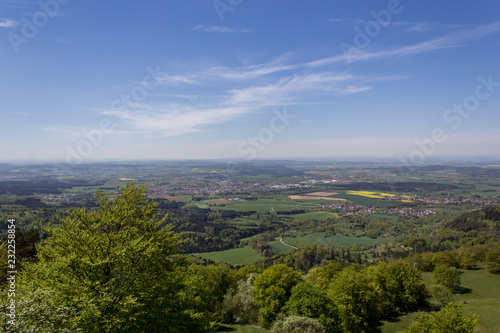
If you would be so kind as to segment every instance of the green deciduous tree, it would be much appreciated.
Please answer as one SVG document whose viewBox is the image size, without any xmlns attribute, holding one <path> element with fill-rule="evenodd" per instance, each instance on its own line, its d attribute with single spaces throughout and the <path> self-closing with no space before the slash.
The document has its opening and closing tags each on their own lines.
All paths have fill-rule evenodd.
<svg viewBox="0 0 500 333">
<path fill-rule="evenodd" d="M 197 313 L 205 313 L 213 321 L 220 319 L 222 305 L 225 295 L 229 289 L 234 287 L 236 272 L 225 266 L 220 266 L 212 265 L 206 266 L 192 265 L 185 270 L 182 274 L 182 279 L 185 287 L 181 292 L 183 303 L 192 304 Z"/>
<path fill-rule="evenodd" d="M 376 328 L 379 323 L 379 310 L 381 302 L 379 293 L 376 290 L 374 285 L 368 275 L 355 264 L 343 270 L 335 279 L 328 289 L 328 295 L 338 307 L 339 311 L 342 330 L 345 332 L 367 332 L 376 331 Z"/>
<path fill-rule="evenodd" d="M 269 327 L 271 323 L 275 320 L 277 315 L 285 303 L 290 298 L 292 288 L 301 281 L 300 275 L 292 269 L 282 264 L 274 265 L 268 268 L 261 274 L 256 277 L 253 284 L 255 292 L 255 296 L 256 304 L 260 307 L 259 314 L 259 324 L 264 327 Z"/>
<path fill-rule="evenodd" d="M 331 299 L 329 299 L 323 291 L 307 282 L 301 282 L 292 289 L 291 297 L 285 305 L 284 310 L 288 315 L 297 315 L 317 319 L 325 329 L 325 332 L 338 332 L 340 329 L 340 321 L 337 307 L 335 305 Z"/>
<path fill-rule="evenodd" d="M 433 275 L 433 279 L 432 284 L 441 285 L 446 287 L 454 292 L 459 292 L 461 283 L 460 273 L 455 267 L 451 267 L 444 265 L 440 265 L 435 268 Z"/>
<path fill-rule="evenodd" d="M 488 271 L 493 274 L 500 274 L 500 250 L 493 250 L 488 252 L 485 258 L 485 265 Z"/>
<path fill-rule="evenodd" d="M 256 323 L 258 318 L 258 310 L 255 301 L 253 285 L 253 282 L 257 273 L 250 273 L 247 279 L 238 281 L 236 288 L 231 288 L 226 294 L 223 301 L 221 315 L 224 322 L 233 322 L 247 324 Z"/>
<path fill-rule="evenodd" d="M 195 332 L 205 331 L 205 323 L 201 320 L 202 316 L 192 309 L 191 304 L 187 304 L 179 297 L 183 286 L 178 269 L 186 265 L 185 259 L 176 255 L 178 242 L 177 236 L 163 225 L 164 221 L 156 216 L 155 210 L 156 204 L 150 203 L 145 197 L 146 187 L 130 184 L 120 189 L 113 199 L 103 192 L 97 192 L 96 199 L 99 207 L 94 210 L 77 209 L 61 220 L 61 225 L 46 229 L 50 236 L 38 249 L 38 262 L 26 266 L 20 278 L 19 289 L 50 296 L 46 298 L 48 308 L 62 306 L 74 312 L 67 324 L 77 327 L 84 332 Z M 39 314 L 33 313 L 33 320 L 37 320 Z"/>
<path fill-rule="evenodd" d="M 310 270 L 306 276 L 306 280 L 315 286 L 325 291 L 329 285 L 338 274 L 342 271 L 342 267 L 340 263 L 336 262 L 337 263 L 331 263 L 325 266 L 317 267 Z"/>
<path fill-rule="evenodd" d="M 476 315 L 470 315 L 464 316 L 461 306 L 454 303 L 450 303 L 440 311 L 435 313 L 418 313 L 410 327 L 402 332 L 405 333 L 474 333 L 474 328 L 478 323 L 478 319 Z"/>
<path fill-rule="evenodd" d="M 417 269 L 404 262 L 397 262 L 390 264 L 382 262 L 374 266 L 368 268 L 367 273 L 375 285 L 376 290 L 380 293 L 381 305 L 381 314 L 388 316 L 397 315 L 403 312 L 414 310 L 426 304 L 427 293 L 424 282 L 421 276 L 421 272 Z"/>
</svg>

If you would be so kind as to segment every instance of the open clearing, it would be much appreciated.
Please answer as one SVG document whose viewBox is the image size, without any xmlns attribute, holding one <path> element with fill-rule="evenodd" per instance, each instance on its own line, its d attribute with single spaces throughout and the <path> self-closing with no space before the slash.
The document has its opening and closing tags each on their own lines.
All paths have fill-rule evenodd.
<svg viewBox="0 0 500 333">
<path fill-rule="evenodd" d="M 471 293 L 459 294 L 454 294 L 455 302 L 462 304 L 464 314 L 475 313 L 479 316 L 479 325 L 476 327 L 475 332 L 482 333 L 500 333 L 500 275 L 489 274 L 486 270 L 481 268 L 477 270 L 464 271 L 461 275 L 461 286 L 471 289 Z M 385 322 L 381 328 L 382 333 L 395 333 L 408 327 L 416 314 L 413 313 L 402 317 L 396 322 Z M 422 276 L 428 288 L 431 286 L 432 278 L 432 273 L 423 273 Z"/>
<path fill-rule="evenodd" d="M 260 254 L 247 245 L 246 247 L 233 249 L 222 251 L 209 252 L 201 253 L 193 253 L 192 255 L 198 256 L 204 258 L 227 263 L 235 265 L 244 265 L 251 264 L 263 258 Z"/>
<path fill-rule="evenodd" d="M 312 196 L 330 196 L 338 194 L 338 192 L 332 191 L 321 191 L 317 192 L 308 193 L 305 195 Z"/>
<path fill-rule="evenodd" d="M 207 201 L 208 204 L 230 204 L 234 202 L 235 201 L 231 201 L 226 199 L 214 199 L 216 200 Z"/>
<path fill-rule="evenodd" d="M 228 324 L 224 324 L 222 328 L 218 331 L 222 332 L 243 333 L 253 333 L 268 332 L 265 329 L 258 326 L 252 325 L 246 325 Z"/>
</svg>

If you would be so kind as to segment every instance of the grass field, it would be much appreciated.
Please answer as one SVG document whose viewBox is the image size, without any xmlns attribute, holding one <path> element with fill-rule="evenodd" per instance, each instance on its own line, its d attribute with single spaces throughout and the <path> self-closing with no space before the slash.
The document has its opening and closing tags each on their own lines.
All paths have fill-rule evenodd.
<svg viewBox="0 0 500 333">
<path fill-rule="evenodd" d="M 332 244 L 336 246 L 340 246 L 356 244 L 367 245 L 373 245 L 379 243 L 383 243 L 393 241 L 394 237 L 376 239 L 360 237 L 354 237 L 339 235 L 324 237 L 325 233 L 321 232 L 315 232 L 317 233 L 312 233 L 305 236 L 293 238 L 287 238 L 283 240 L 284 242 L 298 247 L 313 244 Z"/>
<path fill-rule="evenodd" d="M 200 253 L 192 254 L 200 257 L 216 261 L 223 262 L 235 265 L 240 265 L 251 264 L 263 258 L 260 254 L 247 245 L 246 247 L 233 249 L 222 251 Z"/>
<path fill-rule="evenodd" d="M 286 245 L 285 245 L 278 240 L 277 240 L 275 241 L 268 242 L 268 243 L 274 251 L 275 250 L 279 251 L 280 254 L 294 249 L 290 247 Z"/>
<path fill-rule="evenodd" d="M 222 328 L 217 332 L 222 332 L 243 333 L 257 333 L 266 332 L 268 331 L 258 326 L 246 325 L 226 324 L 225 324 L 223 328 Z"/>
<path fill-rule="evenodd" d="M 464 314 L 475 313 L 479 316 L 479 324 L 475 331 L 479 333 L 500 333 L 500 275 L 490 274 L 484 269 L 469 271 L 464 271 L 461 277 L 462 286 L 473 290 L 469 293 L 455 295 L 455 302 L 462 303 Z M 415 314 L 411 314 L 406 316 L 401 317 L 399 322 L 386 322 L 382 327 L 382 333 L 394 333 L 406 328 L 410 325 Z M 423 273 L 422 277 L 429 288 L 432 281 L 432 273 Z"/>
</svg>

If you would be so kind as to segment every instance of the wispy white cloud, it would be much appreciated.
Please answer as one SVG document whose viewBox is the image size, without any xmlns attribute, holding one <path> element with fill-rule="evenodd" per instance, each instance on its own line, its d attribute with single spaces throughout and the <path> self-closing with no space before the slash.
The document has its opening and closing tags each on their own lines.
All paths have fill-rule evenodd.
<svg viewBox="0 0 500 333">
<path fill-rule="evenodd" d="M 273 106 L 308 103 L 308 99 L 322 93 L 329 93 L 334 95 L 358 93 L 370 89 L 370 86 L 355 83 L 359 78 L 346 74 L 330 72 L 321 73 L 294 75 L 288 76 L 270 84 L 255 84 L 236 89 L 230 89 L 226 91 L 215 101 L 210 104 L 204 103 L 196 99 L 191 99 L 185 103 L 157 104 L 150 104 L 142 103 L 135 105 L 134 109 L 127 112 L 112 110 L 105 110 L 100 112 L 101 115 L 115 118 L 117 122 L 122 123 L 130 134 L 150 135 L 164 137 L 168 137 L 199 132 L 204 130 L 209 125 L 220 124 L 235 120 L 244 115 L 261 111 Z"/>
<path fill-rule="evenodd" d="M 198 132 L 202 130 L 207 125 L 223 123 L 232 120 L 236 117 L 242 115 L 252 110 L 240 107 L 201 108 L 194 108 L 183 105 L 155 105 L 149 107 L 149 110 L 135 110 L 130 112 L 116 111 L 110 110 L 101 112 L 102 115 L 113 117 L 126 124 L 129 130 L 138 133 L 148 133 L 157 136 L 166 137 Z"/>
<path fill-rule="evenodd" d="M 367 22 L 365 21 L 360 19 L 348 18 L 332 18 L 328 19 L 328 22 L 334 23 L 347 24 L 353 25 L 356 24 L 361 24 Z"/>
<path fill-rule="evenodd" d="M 10 28 L 18 25 L 18 22 L 14 20 L 10 19 L 0 18 L 0 27 L 5 28 Z"/>
<path fill-rule="evenodd" d="M 309 62 L 305 65 L 312 67 L 316 67 L 330 65 L 343 62 L 364 61 L 393 57 L 401 57 L 419 54 L 446 48 L 454 48 L 463 46 L 467 42 L 471 40 L 480 38 L 500 31 L 500 21 L 492 23 L 479 25 L 469 29 L 464 29 L 425 41 L 411 45 L 395 47 L 389 49 L 369 52 L 358 49 L 354 49 L 349 56 L 342 54 Z"/>
<path fill-rule="evenodd" d="M 254 31 L 251 29 L 233 28 L 232 27 L 218 26 L 212 25 L 208 26 L 198 25 L 194 27 L 191 30 L 197 31 L 198 30 L 205 32 L 209 32 L 230 33 L 244 33 L 250 32 Z"/>
<path fill-rule="evenodd" d="M 165 86 L 175 86 L 175 90 L 164 94 L 170 103 L 136 103 L 128 113 L 114 110 L 101 110 L 99 114 L 114 118 L 121 126 L 121 134 L 135 134 L 168 137 L 201 132 L 211 125 L 222 124 L 236 120 L 245 115 L 262 111 L 270 107 L 285 105 L 303 105 L 319 101 L 324 96 L 339 96 L 361 93 L 374 88 L 375 82 L 405 79 L 405 76 L 371 76 L 355 75 L 345 70 L 340 72 L 324 67 L 346 62 L 346 57 L 342 54 L 311 61 L 301 61 L 291 52 L 263 63 L 241 67 L 233 67 L 220 65 L 201 67 L 193 70 L 191 66 L 176 66 L 172 74 L 165 74 L 158 79 L 159 83 Z M 384 58 L 409 56 L 446 48 L 460 47 L 467 42 L 500 31 L 500 21 L 495 23 L 480 25 L 470 28 L 463 28 L 451 33 L 413 44 L 372 51 L 360 51 L 351 55 L 349 61 L 370 61 Z M 199 99 L 192 87 L 196 85 L 204 86 L 213 85 L 215 93 Z M 160 88 L 151 94 L 161 98 L 163 92 Z M 194 30 L 201 30 L 206 28 L 200 25 Z M 178 68 L 188 68 L 183 71 Z"/>
<path fill-rule="evenodd" d="M 390 24 L 398 27 L 405 27 L 404 32 L 425 32 L 437 30 L 454 29 L 466 28 L 468 26 L 464 24 L 453 24 L 433 22 L 429 22 L 425 21 L 421 22 L 401 21 L 395 21 Z"/>
<path fill-rule="evenodd" d="M 322 73 L 299 75 L 295 75 L 284 78 L 275 83 L 263 86 L 253 86 L 240 89 L 231 90 L 228 99 L 229 104 L 242 104 L 250 106 L 259 107 L 272 106 L 288 104 L 294 104 L 302 102 L 306 99 L 306 95 L 310 97 L 316 94 L 321 93 L 328 92 L 336 94 L 350 94 L 372 89 L 368 86 L 356 86 L 352 84 L 344 84 L 345 81 L 352 82 L 355 78 L 351 75 L 326 72 Z"/>
</svg>

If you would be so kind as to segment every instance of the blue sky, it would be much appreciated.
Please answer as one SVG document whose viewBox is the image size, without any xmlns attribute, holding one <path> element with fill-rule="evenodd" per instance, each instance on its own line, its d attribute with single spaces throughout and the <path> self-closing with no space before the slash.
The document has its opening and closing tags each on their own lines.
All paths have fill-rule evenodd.
<svg viewBox="0 0 500 333">
<path fill-rule="evenodd" d="M 167 0 L 163 1 L 85 0 L 0 0 L 0 113 L 1 162 L 20 160 L 86 162 L 97 160 L 135 159 L 278 158 L 361 156 L 392 156 L 418 163 L 433 156 L 500 155 L 500 66 L 500 3 L 496 1 L 425 1 L 421 0 L 355 1 Z"/>
</svg>

